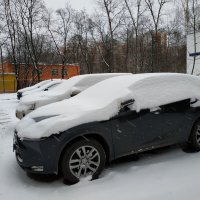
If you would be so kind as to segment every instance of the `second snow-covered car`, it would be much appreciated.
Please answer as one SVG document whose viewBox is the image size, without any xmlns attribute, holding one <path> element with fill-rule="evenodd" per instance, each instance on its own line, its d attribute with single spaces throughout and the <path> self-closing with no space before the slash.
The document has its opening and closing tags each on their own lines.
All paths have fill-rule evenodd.
<svg viewBox="0 0 200 200">
<path fill-rule="evenodd" d="M 24 92 L 25 92 L 37 89 L 46 84 L 50 82 L 52 80 L 48 79 L 50 80 L 45 80 L 38 83 L 34 85 L 21 89 L 17 91 L 17 98 L 18 100 L 22 97 L 23 93 Z"/>
<path fill-rule="evenodd" d="M 63 81 L 65 80 L 57 79 L 48 79 L 50 80 L 45 80 L 38 83 L 32 86 L 21 89 L 17 91 L 17 98 L 20 99 L 24 96 L 32 94 L 36 92 L 47 90 L 51 87 L 55 86 L 56 85 L 57 85 Z"/>
<path fill-rule="evenodd" d="M 89 87 L 99 82 L 109 78 L 117 76 L 128 75 L 128 73 L 102 73 L 100 74 L 87 74 L 83 75 L 75 76 L 67 80 L 63 80 L 63 82 L 62 83 L 58 85 L 52 86 L 50 90 L 44 89 L 46 90 L 41 90 L 36 93 L 30 94 L 22 98 L 21 99 L 16 109 L 16 116 L 20 119 L 22 118 L 29 113 L 38 108 L 42 106 L 69 98 L 83 91 Z"/>
<path fill-rule="evenodd" d="M 159 74 L 142 74 L 114 77 L 101 82 L 89 88 L 78 95 L 69 99 L 42 107 L 26 116 L 17 124 L 14 139 L 14 147 L 17 161 L 22 168 L 33 173 L 56 174 L 61 171 L 65 180 L 74 183 L 78 182 L 82 177 L 91 176 L 94 180 L 102 171 L 107 160 L 110 161 L 122 156 L 149 150 L 173 144 L 183 143 L 187 142 L 193 150 L 200 151 L 200 81 L 199 77 L 184 74 L 158 73 Z"/>
</svg>

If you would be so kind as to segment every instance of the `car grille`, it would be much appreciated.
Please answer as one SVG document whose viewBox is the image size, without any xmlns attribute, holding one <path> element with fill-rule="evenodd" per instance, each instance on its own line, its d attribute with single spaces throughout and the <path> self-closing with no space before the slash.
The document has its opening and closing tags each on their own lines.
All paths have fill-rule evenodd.
<svg viewBox="0 0 200 200">
<path fill-rule="evenodd" d="M 13 151 L 19 149 L 20 147 L 21 142 L 17 135 L 17 132 L 15 131 L 13 139 Z"/>
</svg>

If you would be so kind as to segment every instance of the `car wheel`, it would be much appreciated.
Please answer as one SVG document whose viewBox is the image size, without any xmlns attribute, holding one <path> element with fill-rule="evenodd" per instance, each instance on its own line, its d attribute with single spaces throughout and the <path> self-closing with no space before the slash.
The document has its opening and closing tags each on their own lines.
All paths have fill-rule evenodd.
<svg viewBox="0 0 200 200">
<path fill-rule="evenodd" d="M 93 139 L 90 139 L 86 140 L 80 140 L 74 143 L 67 148 L 65 149 L 61 162 L 61 170 L 65 181 L 73 184 L 79 182 L 80 178 L 91 176 L 93 180 L 94 179 L 97 179 L 99 175 L 102 171 L 105 165 L 106 159 L 106 155 L 104 150 L 101 144 L 95 140 Z"/>
<path fill-rule="evenodd" d="M 200 151 L 200 121 L 197 121 L 194 126 L 191 133 L 189 140 L 189 144 L 192 149 L 192 150 L 196 151 Z"/>
</svg>

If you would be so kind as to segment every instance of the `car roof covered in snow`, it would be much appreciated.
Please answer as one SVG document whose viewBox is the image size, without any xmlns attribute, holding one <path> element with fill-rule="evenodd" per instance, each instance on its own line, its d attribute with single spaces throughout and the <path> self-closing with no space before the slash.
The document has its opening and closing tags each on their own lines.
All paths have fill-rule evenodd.
<svg viewBox="0 0 200 200">
<path fill-rule="evenodd" d="M 126 75 L 130 75 L 130 73 L 99 73 L 97 74 L 86 74 L 73 77 L 69 79 L 68 80 L 68 81 L 62 84 L 61 84 L 54 89 L 57 90 L 66 90 L 66 86 L 67 88 L 71 88 L 72 85 L 74 87 L 73 90 L 74 91 L 81 91 L 85 89 L 83 88 L 88 88 L 88 87 L 106 79 L 118 76 Z"/>
<path fill-rule="evenodd" d="M 73 98 L 42 107 L 26 116 L 17 126 L 17 131 L 21 137 L 35 138 L 46 137 L 52 134 L 56 134 L 78 125 L 90 122 L 107 120 L 114 116 L 120 111 L 121 103 L 131 99 L 136 100 L 129 108 L 138 112 L 142 109 L 153 108 L 166 104 L 190 98 L 200 99 L 200 78 L 195 76 L 183 74 L 171 73 L 152 73 L 150 74 L 141 74 L 122 76 L 111 78 L 103 81 L 89 88 Z M 44 119 L 36 123 L 38 117 L 44 117 Z"/>
</svg>

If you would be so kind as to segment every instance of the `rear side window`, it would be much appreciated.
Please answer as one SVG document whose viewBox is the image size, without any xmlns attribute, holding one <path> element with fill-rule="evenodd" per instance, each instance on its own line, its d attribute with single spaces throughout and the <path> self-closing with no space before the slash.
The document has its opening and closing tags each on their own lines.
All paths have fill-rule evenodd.
<svg viewBox="0 0 200 200">
<path fill-rule="evenodd" d="M 181 101 L 175 102 L 161 106 L 162 110 L 165 112 L 182 112 L 190 108 L 190 99 L 185 99 L 187 100 L 183 100 Z"/>
</svg>

